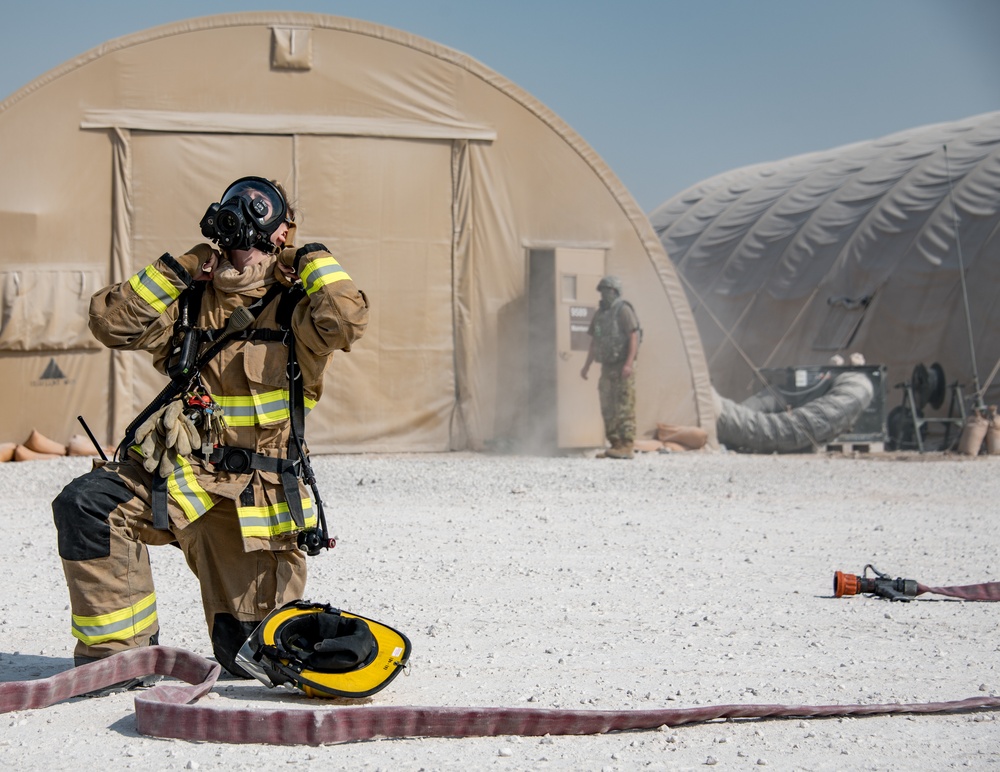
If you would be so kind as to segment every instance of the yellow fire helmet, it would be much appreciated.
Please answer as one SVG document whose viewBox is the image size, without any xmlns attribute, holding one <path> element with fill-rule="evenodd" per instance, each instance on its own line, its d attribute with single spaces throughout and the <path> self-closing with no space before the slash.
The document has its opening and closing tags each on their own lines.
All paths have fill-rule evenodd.
<svg viewBox="0 0 1000 772">
<path fill-rule="evenodd" d="M 319 698 L 341 697 L 360 698 L 376 693 L 387 685 L 407 664 L 412 646 L 405 635 L 381 623 L 322 604 L 296 599 L 270 613 L 243 645 L 236 657 L 236 663 L 268 687 L 286 684 L 299 688 L 308 696 Z"/>
</svg>

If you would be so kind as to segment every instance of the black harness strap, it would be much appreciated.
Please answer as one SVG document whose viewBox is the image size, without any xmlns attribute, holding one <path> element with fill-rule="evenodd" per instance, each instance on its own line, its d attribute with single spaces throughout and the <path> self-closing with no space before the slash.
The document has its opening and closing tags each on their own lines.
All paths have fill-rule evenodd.
<svg viewBox="0 0 1000 772">
<path fill-rule="evenodd" d="M 306 295 L 305 290 L 298 285 L 282 296 L 276 315 L 279 326 L 289 333 L 287 337 L 288 355 L 287 375 L 289 386 L 289 395 L 291 431 L 288 447 L 288 459 L 298 460 L 300 456 L 300 445 L 305 435 L 305 412 L 301 370 L 297 359 L 294 336 L 290 334 L 291 330 L 291 316 L 295 308 Z"/>
<path fill-rule="evenodd" d="M 276 282 L 267 292 L 247 307 L 256 320 L 265 308 L 286 289 Z M 226 326 L 219 328 L 212 328 L 200 330 L 200 342 L 214 342 L 223 336 Z M 231 338 L 234 340 L 247 339 L 257 332 L 264 332 L 248 328 Z"/>
<path fill-rule="evenodd" d="M 254 330 L 248 328 L 235 335 L 225 336 L 225 327 L 218 330 L 190 330 L 197 335 L 196 350 L 205 342 L 211 343 L 209 348 L 197 358 L 196 364 L 192 369 L 176 375 L 152 403 L 145 408 L 137 419 L 133 421 L 126 433 L 126 437 L 123 446 L 132 445 L 136 427 L 144 420 L 188 389 L 200 373 L 201 369 L 229 343 L 236 340 L 245 340 L 253 337 Z M 154 529 L 169 530 L 167 482 L 156 470 L 153 476 L 151 488 L 151 509 Z M 196 284 L 184 291 L 178 302 L 185 302 L 180 311 L 186 324 L 191 317 L 197 322 L 204 287 Z M 256 321 L 270 302 L 276 299 L 285 289 L 277 282 L 262 296 L 247 307 Z M 298 523 L 303 520 L 297 488 L 295 484 L 295 500 L 299 513 Z M 283 476 L 283 485 L 287 493 L 288 485 Z M 196 312 L 191 315 L 192 305 Z M 288 507 L 293 508 L 292 499 Z"/>
<path fill-rule="evenodd" d="M 280 326 L 289 332 L 287 339 L 288 354 L 287 371 L 291 431 L 287 448 L 287 459 L 299 471 L 301 459 L 302 464 L 308 465 L 308 461 L 300 451 L 305 434 L 304 424 L 305 414 L 301 369 L 297 359 L 294 335 L 291 335 L 291 314 L 295 307 L 305 296 L 305 291 L 298 287 L 283 296 L 277 312 L 277 319 Z M 289 496 L 286 484 L 286 500 L 289 506 L 290 514 L 298 527 L 304 528 L 304 514 L 296 480 L 294 496 Z M 315 490 L 315 486 L 310 483 L 316 499 L 314 506 L 319 514 L 322 508 L 322 504 Z"/>
<path fill-rule="evenodd" d="M 305 410 L 300 367 L 297 360 L 291 325 L 291 316 L 296 306 L 305 296 L 305 291 L 297 287 L 285 291 L 281 285 L 276 284 L 261 298 L 249 307 L 256 319 L 267 304 L 280 294 L 281 296 L 275 317 L 280 329 L 264 328 L 248 328 L 228 340 L 254 340 L 280 342 L 288 347 L 288 363 L 286 372 L 289 380 L 289 405 L 291 432 L 285 458 L 275 458 L 259 454 L 249 449 L 226 446 L 216 447 L 208 461 L 232 472 L 242 472 L 254 469 L 279 474 L 290 517 L 298 529 L 305 529 L 305 516 L 298 486 L 300 473 L 300 444 L 304 435 Z M 221 338 L 222 329 L 203 331 L 204 339 L 213 341 Z M 166 501 L 166 488 L 164 484 L 161 498 L 165 519 Z M 156 497 L 154 484 L 154 527 L 156 523 Z M 316 509 L 321 506 L 317 496 Z"/>
<path fill-rule="evenodd" d="M 168 499 L 167 479 L 161 476 L 158 471 L 153 476 L 151 486 L 151 508 L 153 519 L 153 527 L 158 530 L 169 530 Z"/>
<path fill-rule="evenodd" d="M 294 460 L 299 458 L 299 443 L 304 437 L 304 420 L 305 416 L 304 393 L 302 386 L 302 373 L 295 352 L 295 341 L 291 336 L 288 343 L 289 353 L 287 372 L 289 387 L 290 417 L 292 433 L 289 441 L 288 452 L 289 458 Z"/>
<path fill-rule="evenodd" d="M 298 487 L 299 463 L 287 458 L 276 458 L 259 454 L 249 449 L 231 446 L 216 447 L 208 460 L 220 468 L 228 471 L 241 472 L 252 470 L 264 471 L 279 474 L 286 502 L 289 508 L 289 513 L 296 527 L 305 528 L 304 513 Z"/>
</svg>

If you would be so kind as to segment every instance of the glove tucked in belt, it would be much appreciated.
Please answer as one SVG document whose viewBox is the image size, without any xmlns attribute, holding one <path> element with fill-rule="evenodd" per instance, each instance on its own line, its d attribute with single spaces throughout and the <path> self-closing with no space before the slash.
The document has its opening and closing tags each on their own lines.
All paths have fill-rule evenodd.
<svg viewBox="0 0 1000 772">
<path fill-rule="evenodd" d="M 143 465 L 147 472 L 158 470 L 159 477 L 167 477 L 174 469 L 177 455 L 187 456 L 202 445 L 201 435 L 194 423 L 183 411 L 183 402 L 175 400 L 151 415 L 145 422 L 138 427 L 135 438 L 144 457 Z"/>
</svg>

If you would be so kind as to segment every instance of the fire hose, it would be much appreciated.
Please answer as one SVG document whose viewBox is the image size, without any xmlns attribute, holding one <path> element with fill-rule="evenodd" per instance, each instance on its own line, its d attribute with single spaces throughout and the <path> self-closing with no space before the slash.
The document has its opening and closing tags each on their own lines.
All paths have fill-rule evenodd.
<svg viewBox="0 0 1000 772">
<path fill-rule="evenodd" d="M 983 583 L 970 585 L 934 587 L 928 586 L 914 580 L 900 578 L 892 579 L 888 574 L 878 571 L 872 564 L 867 564 L 860 576 L 837 571 L 834 576 L 834 595 L 838 597 L 860 594 L 869 594 L 895 601 L 907 601 L 926 593 L 942 595 L 969 601 L 1000 601 L 1000 582 Z M 874 576 L 867 576 L 870 569 Z"/>
<path fill-rule="evenodd" d="M 341 743 L 377 738 L 523 736 L 603 734 L 612 731 L 647 730 L 707 722 L 718 719 L 815 717 L 951 713 L 1000 708 L 1000 697 L 980 697 L 941 702 L 858 705 L 821 705 L 735 704 L 673 709 L 629 710 L 580 710 L 486 707 L 438 707 L 370 706 L 305 709 L 220 709 L 194 704 L 212 689 L 221 671 L 220 665 L 184 649 L 156 646 L 131 650 L 39 680 L 0 683 L 0 713 L 44 707 L 131 679 L 154 674 L 179 679 L 189 685 L 163 683 L 135 695 L 136 728 L 140 735 L 218 743 L 260 743 L 285 745 Z"/>
</svg>

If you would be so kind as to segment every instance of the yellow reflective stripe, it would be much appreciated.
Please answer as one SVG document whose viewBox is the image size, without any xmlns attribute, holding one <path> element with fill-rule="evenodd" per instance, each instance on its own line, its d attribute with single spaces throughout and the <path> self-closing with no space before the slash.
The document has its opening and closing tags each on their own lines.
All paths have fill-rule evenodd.
<svg viewBox="0 0 1000 772">
<path fill-rule="evenodd" d="M 322 286 L 350 279 L 348 274 L 332 256 L 324 256 L 308 262 L 301 271 L 300 275 L 307 295 L 311 295 Z"/>
<path fill-rule="evenodd" d="M 193 468 L 185 458 L 176 454 L 174 461 L 174 470 L 167 478 L 167 489 L 169 494 L 181 508 L 188 520 L 192 522 L 211 508 L 214 504 L 210 496 L 197 482 Z M 136 444 L 130 447 L 140 455 L 144 455 L 140 445 Z"/>
<path fill-rule="evenodd" d="M 169 494 L 181 508 L 189 522 L 193 522 L 210 509 L 213 505 L 213 501 L 209 495 L 197 482 L 193 467 L 184 457 L 177 455 L 175 461 L 176 465 L 174 470 L 167 479 L 167 489 Z"/>
<path fill-rule="evenodd" d="M 246 537 L 254 537 L 267 538 L 298 530 L 291 517 L 287 502 L 280 502 L 273 505 L 263 506 L 237 507 L 242 535 Z M 318 520 L 317 516 L 313 508 L 311 498 L 306 497 L 302 499 L 305 528 L 316 527 Z"/>
<path fill-rule="evenodd" d="M 266 393 L 253 395 L 254 404 L 259 422 L 265 424 L 286 420 L 290 417 L 289 394 L 288 390 L 276 390 Z"/>
<path fill-rule="evenodd" d="M 224 405 L 227 424 L 232 417 L 233 421 L 230 425 L 253 425 L 257 423 L 265 424 L 287 419 L 289 415 L 288 400 L 288 390 L 277 389 L 272 391 L 253 394 L 249 396 L 235 397 L 228 398 Z"/>
<path fill-rule="evenodd" d="M 72 615 L 72 635 L 87 645 L 93 645 L 109 640 L 123 640 L 134 636 L 156 622 L 157 618 L 155 593 L 152 593 L 128 608 L 106 614 L 93 616 L 84 616 Z"/>
<path fill-rule="evenodd" d="M 227 426 L 236 427 L 256 426 L 256 411 L 254 405 L 253 398 L 249 396 L 235 396 L 213 395 L 214 400 L 223 408 L 223 421 Z"/>
<path fill-rule="evenodd" d="M 152 264 L 130 278 L 129 283 L 133 290 L 155 310 L 160 314 L 180 295 L 180 291 L 161 273 Z"/>
<path fill-rule="evenodd" d="M 213 399 L 221 406 L 227 410 L 231 408 L 248 407 L 253 407 L 253 396 L 213 395 Z"/>
<path fill-rule="evenodd" d="M 223 419 L 226 425 L 232 427 L 244 427 L 271 424 L 290 419 L 289 392 L 284 388 L 247 396 L 214 396 L 215 400 L 223 407 Z M 304 398 L 304 406 L 307 414 L 317 403 L 316 399 Z"/>
</svg>

